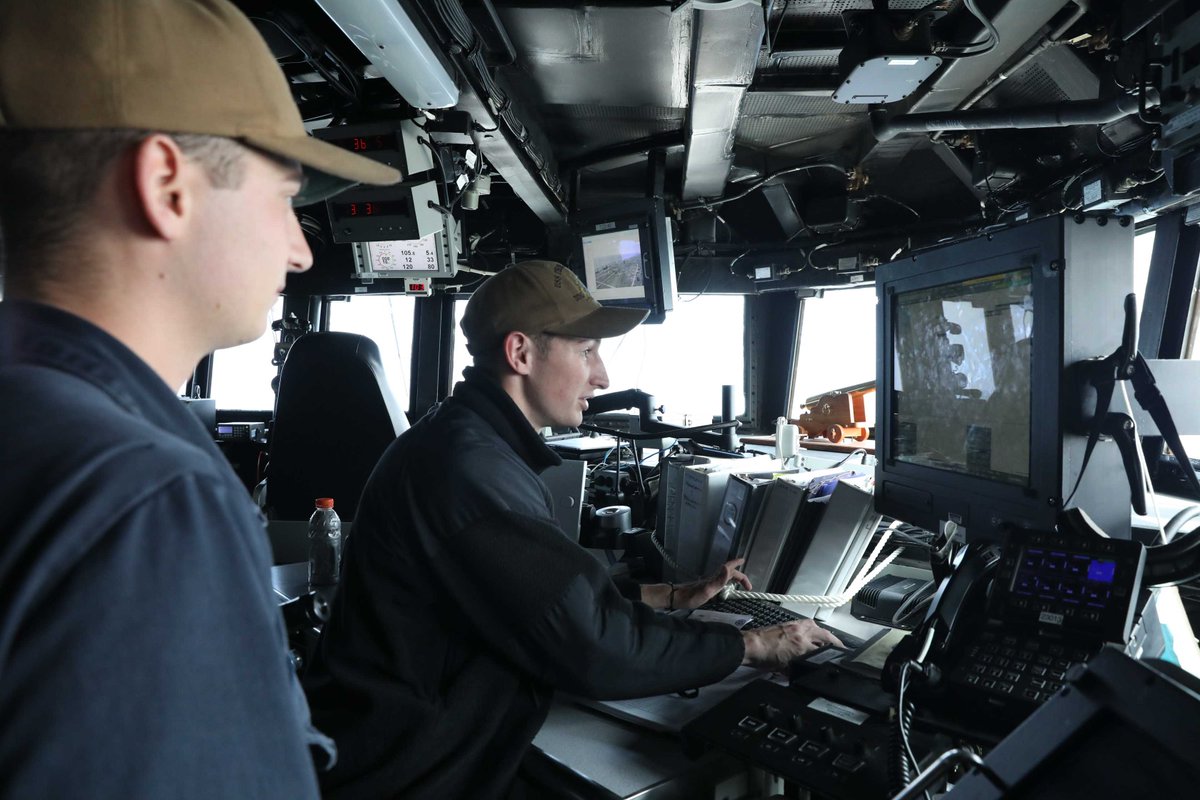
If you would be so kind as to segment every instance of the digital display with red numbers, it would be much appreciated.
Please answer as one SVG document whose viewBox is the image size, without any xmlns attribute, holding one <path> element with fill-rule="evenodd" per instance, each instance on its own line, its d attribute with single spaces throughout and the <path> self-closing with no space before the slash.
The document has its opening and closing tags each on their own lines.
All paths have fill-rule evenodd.
<svg viewBox="0 0 1200 800">
<path fill-rule="evenodd" d="M 332 212 L 336 217 L 344 219 L 349 218 L 389 216 L 401 216 L 409 214 L 409 202 L 402 200 L 391 200 L 389 201 L 364 201 L 344 202 L 331 204 Z"/>
<path fill-rule="evenodd" d="M 395 135 L 371 134 L 333 139 L 327 140 L 332 144 L 357 152 L 369 152 L 385 150 L 397 150 L 398 146 Z"/>
</svg>

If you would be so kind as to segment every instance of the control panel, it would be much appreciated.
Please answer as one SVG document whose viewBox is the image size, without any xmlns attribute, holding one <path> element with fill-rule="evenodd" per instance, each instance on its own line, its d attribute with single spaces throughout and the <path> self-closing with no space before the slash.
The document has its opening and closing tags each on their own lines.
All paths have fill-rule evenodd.
<svg viewBox="0 0 1200 800">
<path fill-rule="evenodd" d="M 1010 533 L 1000 560 L 988 616 L 1002 619 L 1010 626 L 1038 627 L 1045 631 L 1061 631 L 1099 641 L 1123 643 L 1128 639 L 1134 615 L 1134 603 L 1140 585 L 1145 558 L 1144 548 L 1139 542 L 1098 537 L 1079 537 L 1048 533 L 1020 531 Z"/>
<path fill-rule="evenodd" d="M 689 724 L 683 729 L 686 745 L 697 750 L 705 746 L 714 746 L 817 793 L 837 798 L 889 797 L 886 770 L 888 725 L 882 718 L 856 708 L 763 680 L 751 683 Z"/>
<path fill-rule="evenodd" d="M 239 422 L 221 422 L 216 425 L 215 432 L 215 440 L 219 442 L 250 441 L 260 441 L 265 440 L 265 429 L 263 423 Z"/>
</svg>

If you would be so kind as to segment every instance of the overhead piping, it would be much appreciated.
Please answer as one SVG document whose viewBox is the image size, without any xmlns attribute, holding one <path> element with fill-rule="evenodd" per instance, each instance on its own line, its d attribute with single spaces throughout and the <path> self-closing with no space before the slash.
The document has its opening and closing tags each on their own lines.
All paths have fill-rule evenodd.
<svg viewBox="0 0 1200 800">
<path fill-rule="evenodd" d="M 1121 95 L 1113 99 L 1078 101 L 1026 107 L 1021 109 L 1007 109 L 902 115 L 890 119 L 883 111 L 872 112 L 871 121 L 875 137 L 881 142 L 890 140 L 899 134 L 954 130 L 965 131 L 990 130 L 1006 128 L 1025 129 L 1066 127 L 1084 124 L 1106 124 L 1139 112 L 1139 97 L 1135 95 Z"/>
</svg>

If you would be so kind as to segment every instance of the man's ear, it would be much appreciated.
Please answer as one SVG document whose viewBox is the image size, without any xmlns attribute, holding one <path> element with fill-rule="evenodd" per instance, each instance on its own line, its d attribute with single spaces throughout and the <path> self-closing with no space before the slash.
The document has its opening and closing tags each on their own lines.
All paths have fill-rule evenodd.
<svg viewBox="0 0 1200 800">
<path fill-rule="evenodd" d="M 155 133 L 149 136 L 138 144 L 133 157 L 136 207 L 153 233 L 164 239 L 176 239 L 183 233 L 193 209 L 193 183 L 200 168 L 187 161 L 177 143 L 170 136 Z"/>
<path fill-rule="evenodd" d="M 503 344 L 505 359 L 510 369 L 518 375 L 526 375 L 530 373 L 535 355 L 535 345 L 531 337 L 519 331 L 513 331 L 506 335 Z"/>
</svg>

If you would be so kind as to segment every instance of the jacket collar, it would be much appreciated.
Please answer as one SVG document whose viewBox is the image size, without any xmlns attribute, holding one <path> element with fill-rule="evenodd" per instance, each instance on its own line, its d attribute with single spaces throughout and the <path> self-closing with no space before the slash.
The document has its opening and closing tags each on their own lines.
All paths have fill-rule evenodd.
<svg viewBox="0 0 1200 800">
<path fill-rule="evenodd" d="M 454 387 L 453 397 L 481 416 L 512 449 L 537 473 L 561 463 L 562 458 L 546 445 L 516 404 L 489 373 L 476 367 L 469 367 L 464 370 L 464 380 Z"/>
<path fill-rule="evenodd" d="M 181 400 L 145 362 L 125 345 L 102 329 L 78 316 L 51 306 L 26 301 L 4 300 L 0 305 L 0 365 L 25 365 L 45 367 L 78 377 L 96 386 L 107 394 L 119 407 L 165 431 L 215 451 L 210 434 L 184 406 Z"/>
</svg>

